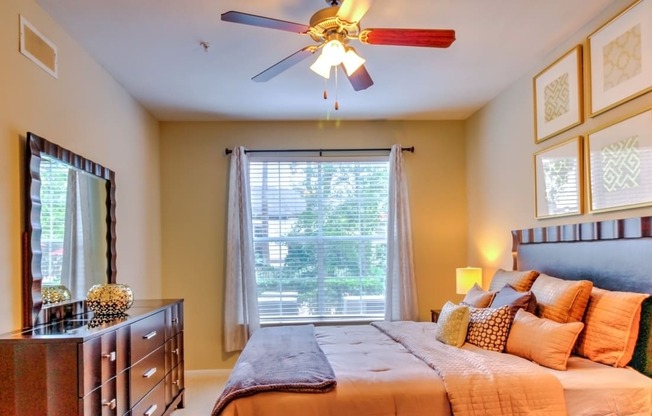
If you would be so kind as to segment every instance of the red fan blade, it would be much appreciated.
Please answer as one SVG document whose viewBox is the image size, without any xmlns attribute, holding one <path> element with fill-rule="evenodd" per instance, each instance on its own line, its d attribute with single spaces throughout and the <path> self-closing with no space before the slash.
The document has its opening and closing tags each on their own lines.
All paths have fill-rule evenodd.
<svg viewBox="0 0 652 416">
<path fill-rule="evenodd" d="M 355 91 L 365 90 L 374 84 L 374 83 L 364 65 L 360 66 L 352 75 L 348 75 L 343 65 L 341 63 L 340 67 L 342 71 L 347 77 L 351 83 L 352 86 Z"/>
<path fill-rule="evenodd" d="M 259 82 L 265 82 L 285 71 L 313 54 L 315 50 L 315 46 L 307 46 L 291 55 L 265 70 L 253 77 L 252 80 Z"/>
<path fill-rule="evenodd" d="M 372 28 L 361 31 L 359 38 L 360 41 L 367 44 L 380 45 L 412 46 L 446 48 L 450 46 L 455 40 L 455 31 L 446 29 L 385 29 Z"/>
<path fill-rule="evenodd" d="M 260 16 L 234 11 L 229 11 L 221 15 L 221 20 L 224 21 L 243 24 L 280 30 L 298 33 L 306 33 L 309 29 L 308 25 L 286 21 Z"/>
<path fill-rule="evenodd" d="M 343 0 L 342 4 L 339 9 L 337 13 L 337 17 L 341 20 L 350 23 L 358 23 L 371 6 L 372 0 Z"/>
</svg>

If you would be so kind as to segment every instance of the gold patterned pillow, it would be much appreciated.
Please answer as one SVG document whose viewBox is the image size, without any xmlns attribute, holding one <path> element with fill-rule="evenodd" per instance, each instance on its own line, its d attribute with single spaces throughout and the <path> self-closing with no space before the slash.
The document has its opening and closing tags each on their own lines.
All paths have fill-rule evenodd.
<svg viewBox="0 0 652 416">
<path fill-rule="evenodd" d="M 435 333 L 436 339 L 443 343 L 457 347 L 461 347 L 465 342 L 469 320 L 469 307 L 462 305 L 457 305 L 449 301 L 445 304 L 440 313 L 437 322 L 437 328 Z"/>
<path fill-rule="evenodd" d="M 539 275 L 539 272 L 534 270 L 520 271 L 507 271 L 499 268 L 495 273 L 490 284 L 489 290 L 495 292 L 499 290 L 507 284 L 509 284 L 516 290 L 520 292 L 525 292 L 529 291 Z"/>
<path fill-rule="evenodd" d="M 498 308 L 469 308 L 470 315 L 466 341 L 479 347 L 485 349 L 498 352 L 503 352 L 506 344 L 512 319 L 511 309 L 508 305 Z"/>
</svg>

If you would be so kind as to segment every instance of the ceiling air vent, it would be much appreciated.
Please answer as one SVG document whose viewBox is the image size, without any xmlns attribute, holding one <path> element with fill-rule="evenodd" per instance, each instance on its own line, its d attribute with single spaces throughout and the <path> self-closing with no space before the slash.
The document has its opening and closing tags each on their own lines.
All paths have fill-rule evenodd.
<svg viewBox="0 0 652 416">
<path fill-rule="evenodd" d="M 57 50 L 56 45 L 39 32 L 33 25 L 22 16 L 20 16 L 20 52 L 53 77 L 58 79 Z"/>
</svg>

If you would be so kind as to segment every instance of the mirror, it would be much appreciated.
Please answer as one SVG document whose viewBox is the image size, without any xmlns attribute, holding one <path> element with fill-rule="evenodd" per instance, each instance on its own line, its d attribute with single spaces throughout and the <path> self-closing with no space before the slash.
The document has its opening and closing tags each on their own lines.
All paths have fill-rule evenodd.
<svg viewBox="0 0 652 416">
<path fill-rule="evenodd" d="M 115 221 L 115 175 L 113 171 L 31 133 L 27 133 L 26 160 L 26 228 L 24 250 L 23 304 L 23 326 L 27 328 L 82 312 L 86 293 L 92 285 L 100 283 L 114 283 L 116 278 Z"/>
</svg>

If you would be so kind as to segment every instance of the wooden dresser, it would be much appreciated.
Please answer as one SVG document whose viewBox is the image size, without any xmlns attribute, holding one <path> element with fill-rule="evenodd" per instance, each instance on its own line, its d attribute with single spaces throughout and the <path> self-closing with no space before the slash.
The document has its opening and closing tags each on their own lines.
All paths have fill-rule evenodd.
<svg viewBox="0 0 652 416">
<path fill-rule="evenodd" d="M 170 414 L 173 410 L 184 405 L 183 300 L 141 300 L 135 302 L 124 317 L 105 322 L 95 319 L 90 315 L 79 315 L 70 319 L 0 336 L 0 415 L 31 416 L 49 415 L 56 416 L 90 415 L 115 416 L 157 416 Z"/>
</svg>

